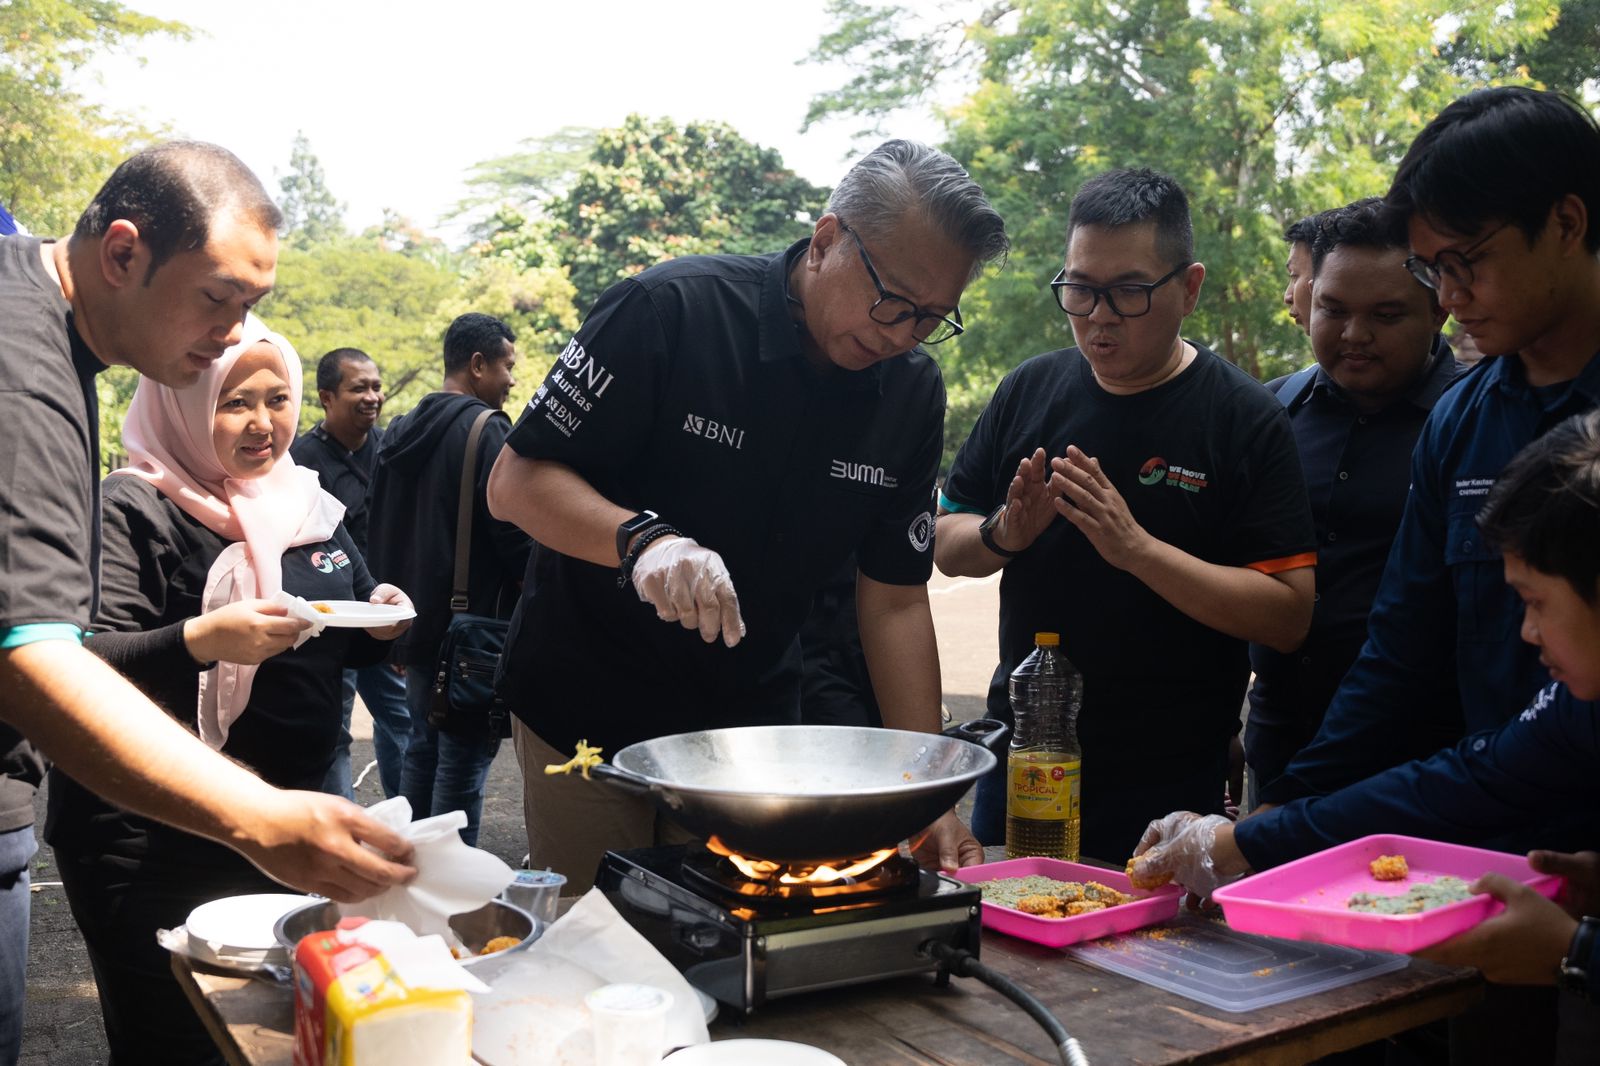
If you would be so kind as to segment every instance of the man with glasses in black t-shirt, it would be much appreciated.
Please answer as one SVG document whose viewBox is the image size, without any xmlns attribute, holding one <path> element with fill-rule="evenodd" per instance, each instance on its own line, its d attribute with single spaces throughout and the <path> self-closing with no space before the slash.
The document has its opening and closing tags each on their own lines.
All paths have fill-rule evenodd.
<svg viewBox="0 0 1600 1066">
<path fill-rule="evenodd" d="M 1196 305 L 1205 273 L 1195 256 L 1186 196 L 1170 177 L 1139 169 L 1113 171 L 1086 182 L 1072 201 L 1065 266 L 1051 286 L 1060 310 L 1068 314 L 1079 346 L 1031 358 L 1006 377 L 958 455 L 940 500 L 935 562 L 946 575 L 978 577 L 1001 571 L 1000 659 L 987 698 L 991 716 L 1011 720 L 1005 681 L 1041 631 L 1060 632 L 1066 654 L 1084 675 L 1084 704 L 1078 726 L 1083 752 L 1082 853 L 1107 860 L 1129 856 L 1147 822 L 1178 795 L 1220 813 L 1228 754 L 1248 676 L 1247 641 L 1291 651 L 1306 634 L 1312 610 L 1314 542 L 1308 502 L 1286 415 L 1259 383 L 1179 332 Z M 973 828 L 985 843 L 998 843 L 1003 835 L 1006 779 L 1002 769 L 980 783 Z"/>
<path fill-rule="evenodd" d="M 892 140 L 865 156 L 842 180 L 810 237 L 768 256 L 692 256 L 658 265 L 604 293 L 525 411 L 497 461 L 489 486 L 490 508 L 532 535 L 536 545 L 503 660 L 500 690 L 519 719 L 513 732 L 524 773 L 531 856 L 586 885 L 606 848 L 643 846 L 671 836 L 650 803 L 579 779 L 544 775 L 543 765 L 567 760 L 581 738 L 614 750 L 637 740 L 711 727 L 799 722 L 800 629 L 818 589 L 856 552 L 860 634 L 885 725 L 926 731 L 938 728 L 941 691 L 926 581 L 932 572 L 932 487 L 942 448 L 944 392 L 938 368 L 921 348 L 962 330 L 958 299 L 980 265 L 1003 254 L 1007 243 L 1001 218 L 953 158 L 922 145 Z M 981 851 L 952 813 L 937 822 L 923 854 L 948 866 L 981 861 Z"/>
</svg>

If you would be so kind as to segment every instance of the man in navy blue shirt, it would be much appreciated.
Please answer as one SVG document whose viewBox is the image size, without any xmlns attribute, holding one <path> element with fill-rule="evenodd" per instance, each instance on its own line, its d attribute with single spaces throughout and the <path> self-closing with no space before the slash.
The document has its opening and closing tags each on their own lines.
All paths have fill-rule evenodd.
<svg viewBox="0 0 1600 1066">
<path fill-rule="evenodd" d="M 1238 823 L 1180 812 L 1151 825 L 1140 848 L 1148 849 L 1132 871 L 1137 883 L 1150 883 L 1166 873 L 1202 896 L 1242 876 L 1377 831 L 1471 844 L 1579 809 L 1594 810 L 1600 795 L 1600 412 L 1592 411 L 1567 420 L 1520 452 L 1495 486 L 1478 521 L 1479 535 L 1504 552 L 1504 579 L 1524 603 L 1521 635 L 1552 677 L 1518 716 L 1499 729 L 1476 734 L 1424 761 L 1411 762 L 1325 797 L 1304 798 Z M 1480 967 L 1492 981 L 1523 985 L 1561 984 L 1589 1001 L 1588 1011 L 1563 1011 L 1564 1046 L 1568 1024 L 1592 1026 L 1600 996 L 1600 856 L 1591 851 L 1575 855 L 1535 851 L 1530 857 L 1535 868 L 1567 877 L 1562 909 L 1511 878 L 1488 874 L 1471 887 L 1509 904 L 1505 913 L 1426 952 L 1444 962 Z"/>
<path fill-rule="evenodd" d="M 1460 369 L 1439 332 L 1446 316 L 1432 291 L 1408 273 L 1406 235 L 1386 218 L 1379 199 L 1371 198 L 1316 216 L 1307 270 L 1316 278 L 1310 301 L 1310 332 L 1316 364 L 1268 384 L 1289 414 L 1316 525 L 1319 576 L 1310 633 L 1302 645 L 1287 654 L 1256 642 L 1249 651 L 1254 674 L 1244 743 L 1253 786 L 1277 778 L 1297 752 L 1311 741 L 1334 694 L 1366 639 L 1368 617 L 1408 494 L 1410 457 L 1424 421 Z"/>
<path fill-rule="evenodd" d="M 1600 403 L 1600 218 L 1600 131 L 1590 116 L 1557 94 L 1509 87 L 1476 91 L 1451 104 L 1417 137 L 1400 166 L 1386 203 L 1409 222 L 1410 267 L 1490 357 L 1444 394 L 1425 424 L 1413 458 L 1412 488 L 1370 617 L 1367 643 L 1337 692 L 1315 739 L 1261 795 L 1269 804 L 1328 793 L 1471 733 L 1498 726 L 1550 680 L 1535 651 L 1515 640 L 1518 598 L 1502 578 L 1499 552 L 1479 534 L 1474 518 L 1496 478 L 1516 451 L 1562 419 Z M 1588 837 L 1559 825 L 1528 828 L 1514 846 L 1569 845 Z"/>
</svg>

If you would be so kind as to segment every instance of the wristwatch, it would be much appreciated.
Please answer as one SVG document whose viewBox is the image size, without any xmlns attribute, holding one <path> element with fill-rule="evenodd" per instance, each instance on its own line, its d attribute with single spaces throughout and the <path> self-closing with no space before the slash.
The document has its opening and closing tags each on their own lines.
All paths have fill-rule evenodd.
<svg viewBox="0 0 1600 1066">
<path fill-rule="evenodd" d="M 1562 959 L 1558 972 L 1557 983 L 1560 988 L 1574 993 L 1591 1002 L 1596 1002 L 1598 989 L 1594 980 L 1597 966 L 1596 950 L 1600 945 L 1600 917 L 1588 916 L 1582 918 L 1570 944 L 1567 955 Z"/>
<path fill-rule="evenodd" d="M 988 515 L 980 525 L 978 530 L 981 542 L 987 549 L 995 554 L 1009 559 L 1020 553 L 999 546 L 994 539 L 993 532 L 1000 518 L 1005 513 L 1006 504 L 1002 504 Z"/>
<path fill-rule="evenodd" d="M 649 510 L 643 510 L 619 525 L 616 534 L 616 547 L 619 563 L 625 559 L 628 553 L 629 542 L 634 536 L 659 520 L 659 514 Z"/>
</svg>

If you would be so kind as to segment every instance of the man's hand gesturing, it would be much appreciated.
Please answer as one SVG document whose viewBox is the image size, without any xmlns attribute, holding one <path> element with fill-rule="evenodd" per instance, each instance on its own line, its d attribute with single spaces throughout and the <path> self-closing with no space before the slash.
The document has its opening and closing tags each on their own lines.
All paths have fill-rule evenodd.
<svg viewBox="0 0 1600 1066">
<path fill-rule="evenodd" d="M 1031 545 L 1055 519 L 1056 513 L 1052 500 L 1055 495 L 1049 487 L 1050 467 L 1045 450 L 1039 447 L 1032 455 L 1021 460 L 1016 474 L 1009 485 L 1003 512 L 991 530 L 991 535 L 997 546 L 1014 553 L 1019 553 Z"/>
</svg>

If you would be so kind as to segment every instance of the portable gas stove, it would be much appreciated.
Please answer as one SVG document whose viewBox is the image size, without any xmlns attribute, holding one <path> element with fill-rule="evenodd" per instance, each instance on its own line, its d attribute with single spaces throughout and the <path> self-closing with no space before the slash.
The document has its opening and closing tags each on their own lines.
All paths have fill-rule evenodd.
<svg viewBox="0 0 1600 1066">
<path fill-rule="evenodd" d="M 921 870 L 914 861 L 897 853 L 859 872 L 823 871 L 825 880 L 794 883 L 786 868 L 756 861 L 754 874 L 741 872 L 728 857 L 698 845 L 606 852 L 595 881 L 623 917 L 698 988 L 724 1003 L 749 1013 L 769 999 L 935 969 L 943 969 L 922 947 L 933 939 L 978 954 L 980 939 L 980 894 L 977 889 L 940 874 Z M 813 867 L 800 872 L 815 877 Z"/>
</svg>

